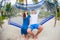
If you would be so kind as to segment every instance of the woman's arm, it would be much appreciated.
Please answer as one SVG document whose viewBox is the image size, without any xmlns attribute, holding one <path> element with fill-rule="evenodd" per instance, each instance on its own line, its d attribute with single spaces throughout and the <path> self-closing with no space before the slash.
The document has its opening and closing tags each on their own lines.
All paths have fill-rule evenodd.
<svg viewBox="0 0 60 40">
<path fill-rule="evenodd" d="M 31 16 L 29 22 L 29 28 L 30 26 Z"/>
<path fill-rule="evenodd" d="M 23 17 L 23 14 L 21 12 L 20 15 L 21 16 Z"/>
</svg>

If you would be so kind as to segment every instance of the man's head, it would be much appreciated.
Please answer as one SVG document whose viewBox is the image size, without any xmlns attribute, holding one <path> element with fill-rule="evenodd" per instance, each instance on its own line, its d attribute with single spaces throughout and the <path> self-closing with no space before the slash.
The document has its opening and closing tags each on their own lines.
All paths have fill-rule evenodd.
<svg viewBox="0 0 60 40">
<path fill-rule="evenodd" d="M 32 10 L 32 14 L 35 14 L 36 13 L 35 10 Z"/>
</svg>

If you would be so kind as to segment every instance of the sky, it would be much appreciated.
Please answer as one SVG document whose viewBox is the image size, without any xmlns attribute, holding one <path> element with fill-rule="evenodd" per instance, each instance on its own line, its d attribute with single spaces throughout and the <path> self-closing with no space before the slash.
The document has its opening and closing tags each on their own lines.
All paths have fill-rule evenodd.
<svg viewBox="0 0 60 40">
<path fill-rule="evenodd" d="M 1 3 L 1 0 L 0 1 Z"/>
<path fill-rule="evenodd" d="M 60 0 L 58 1 L 59 7 L 60 5 Z"/>
<path fill-rule="evenodd" d="M 12 6 L 13 5 L 16 3 L 16 0 L 8 0 L 9 3 L 10 1 Z M 33 4 L 32 0 L 27 0 L 28 2 L 28 4 Z M 58 0 L 59 5 L 60 7 L 60 0 Z M 2 0 L 0 0 L 1 3 Z M 37 0 L 40 1 L 42 0 Z"/>
<path fill-rule="evenodd" d="M 3 2 L 11 2 L 11 5 L 14 5 L 16 2 L 16 0 L 6 0 Z M 2 0 L 0 0 L 1 3 Z"/>
<path fill-rule="evenodd" d="M 28 5 L 29 4 L 33 4 L 32 0 L 27 0 Z M 37 0 L 40 2 L 42 0 Z M 24 3 L 25 4 L 26 4 L 25 0 Z"/>
</svg>

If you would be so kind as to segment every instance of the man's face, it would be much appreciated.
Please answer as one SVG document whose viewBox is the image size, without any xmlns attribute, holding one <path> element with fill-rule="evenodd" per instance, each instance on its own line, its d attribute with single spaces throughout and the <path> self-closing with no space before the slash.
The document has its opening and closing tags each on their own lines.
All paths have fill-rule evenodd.
<svg viewBox="0 0 60 40">
<path fill-rule="evenodd" d="M 35 14 L 35 11 L 33 9 L 32 14 Z"/>
</svg>

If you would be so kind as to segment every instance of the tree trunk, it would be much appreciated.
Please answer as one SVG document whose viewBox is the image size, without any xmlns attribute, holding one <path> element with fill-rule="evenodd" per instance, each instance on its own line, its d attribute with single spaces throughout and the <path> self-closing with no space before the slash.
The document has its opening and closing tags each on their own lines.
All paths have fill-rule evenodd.
<svg viewBox="0 0 60 40">
<path fill-rule="evenodd" d="M 55 5 L 55 19 L 54 28 L 56 26 L 57 20 L 57 6 L 58 8 L 57 0 L 53 0 Z"/>
<path fill-rule="evenodd" d="M 0 26 L 2 29 L 2 22 L 0 20 Z"/>
<path fill-rule="evenodd" d="M 33 0 L 33 1 L 36 5 L 38 2 L 38 0 Z"/>
<path fill-rule="evenodd" d="M 19 0 L 19 3 L 22 4 L 24 3 L 24 0 Z"/>
</svg>

